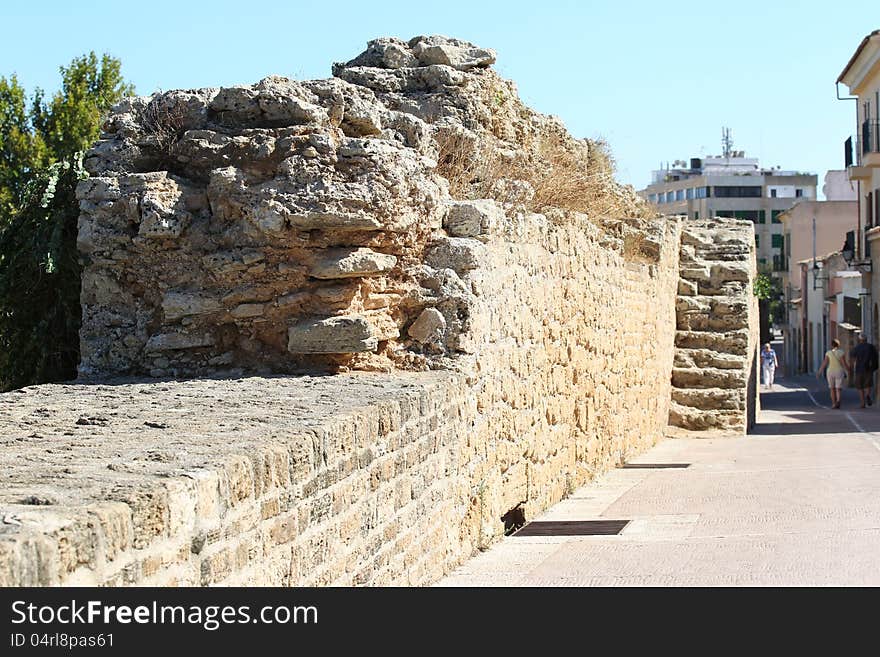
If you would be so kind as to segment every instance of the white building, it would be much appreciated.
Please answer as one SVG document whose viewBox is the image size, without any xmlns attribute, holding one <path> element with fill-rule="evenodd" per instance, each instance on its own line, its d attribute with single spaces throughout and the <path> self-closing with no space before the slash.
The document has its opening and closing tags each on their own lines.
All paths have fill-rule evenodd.
<svg viewBox="0 0 880 657">
<path fill-rule="evenodd" d="M 672 167 L 652 172 L 652 183 L 638 193 L 665 214 L 681 214 L 696 219 L 718 216 L 749 220 L 754 222 L 759 269 L 779 272 L 785 268 L 783 230 L 778 216 L 800 200 L 816 200 L 817 178 L 816 174 L 760 168 L 758 159 L 746 157 L 744 151 L 731 151 L 728 156 L 692 158 L 689 163 L 677 160 Z"/>
</svg>

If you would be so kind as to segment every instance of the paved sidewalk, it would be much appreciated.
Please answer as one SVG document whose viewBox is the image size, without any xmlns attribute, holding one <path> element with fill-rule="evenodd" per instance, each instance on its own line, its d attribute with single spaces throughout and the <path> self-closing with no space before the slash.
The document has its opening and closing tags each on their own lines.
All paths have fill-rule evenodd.
<svg viewBox="0 0 880 657">
<path fill-rule="evenodd" d="M 846 389 L 841 410 L 831 410 L 829 395 L 814 378 L 780 379 L 772 392 L 762 392 L 763 407 L 755 433 L 734 439 L 669 439 L 636 459 L 634 463 L 690 463 L 687 469 L 616 469 L 553 507 L 538 520 L 618 519 L 631 521 L 619 535 L 580 537 L 506 537 L 491 549 L 470 560 L 438 584 L 442 586 L 590 586 L 629 585 L 686 586 L 743 585 L 880 585 L 880 408 L 860 409 L 855 391 Z"/>
</svg>

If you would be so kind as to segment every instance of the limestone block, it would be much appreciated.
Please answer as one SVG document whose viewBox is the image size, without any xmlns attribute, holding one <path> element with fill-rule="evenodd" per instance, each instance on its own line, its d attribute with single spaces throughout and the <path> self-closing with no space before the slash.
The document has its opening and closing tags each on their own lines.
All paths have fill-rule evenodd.
<svg viewBox="0 0 880 657">
<path fill-rule="evenodd" d="M 432 244 L 426 254 L 425 261 L 429 266 L 439 269 L 451 269 L 461 275 L 480 266 L 487 254 L 486 247 L 479 241 L 471 238 L 449 237 L 441 237 Z"/>
<path fill-rule="evenodd" d="M 390 271 L 397 264 L 396 256 L 379 253 L 365 247 L 352 249 L 346 248 L 329 249 L 320 253 L 309 272 L 312 277 L 322 279 L 338 279 L 378 275 Z"/>
<path fill-rule="evenodd" d="M 305 320 L 290 327 L 288 331 L 288 350 L 292 353 L 312 353 L 316 354 L 355 353 L 375 350 L 378 342 L 368 321 L 362 316 L 353 315 L 327 318 Z"/>
<path fill-rule="evenodd" d="M 690 389 L 672 388 L 672 400 L 681 405 L 706 411 L 717 410 L 744 410 L 744 391 L 736 389 L 711 388 L 694 388 Z"/>
<path fill-rule="evenodd" d="M 346 66 L 364 66 L 394 69 L 417 66 L 418 62 L 406 42 L 396 38 L 383 37 L 368 42 L 366 51 L 346 64 Z"/>
<path fill-rule="evenodd" d="M 166 321 L 175 321 L 187 316 L 200 315 L 221 310 L 221 305 L 217 299 L 200 294 L 180 292 L 167 292 L 162 299 L 162 307 Z"/>
<path fill-rule="evenodd" d="M 680 277 L 678 285 L 678 295 L 683 296 L 696 295 L 698 291 L 697 283 L 681 278 Z"/>
<path fill-rule="evenodd" d="M 146 238 L 160 239 L 171 238 L 179 238 L 184 231 L 189 226 L 192 216 L 185 212 L 169 212 L 164 208 L 156 203 L 152 197 L 146 195 L 142 202 L 142 217 L 138 232 L 139 236 Z"/>
<path fill-rule="evenodd" d="M 269 76 L 255 85 L 221 89 L 208 104 L 209 115 L 222 124 L 252 127 L 286 126 L 304 124 L 323 124 L 329 121 L 326 111 L 315 103 L 317 99 L 297 82 L 280 76 Z"/>
<path fill-rule="evenodd" d="M 494 227 L 503 223 L 504 217 L 504 211 L 497 202 L 489 199 L 482 199 L 469 201 L 455 201 L 448 205 L 443 224 L 450 236 L 457 237 L 471 237 L 485 241 Z"/>
<path fill-rule="evenodd" d="M 729 354 L 747 355 L 750 337 L 748 330 L 741 330 L 720 332 L 710 331 L 698 331 L 678 330 L 676 334 L 675 343 L 677 347 L 695 349 L 700 349 L 704 348 Z"/>
<path fill-rule="evenodd" d="M 264 311 L 264 304 L 240 304 L 229 313 L 236 318 L 248 318 L 261 316 Z"/>
<path fill-rule="evenodd" d="M 488 67 L 496 61 L 496 55 L 493 50 L 479 48 L 468 42 L 441 36 L 421 36 L 410 40 L 409 45 L 414 55 L 422 66 L 435 65 L 446 65 L 464 71 L 479 67 Z"/>
<path fill-rule="evenodd" d="M 717 285 L 731 281 L 739 281 L 746 282 L 751 280 L 752 275 L 749 263 L 743 262 L 725 262 L 711 265 L 710 281 L 713 285 Z"/>
<path fill-rule="evenodd" d="M 746 375 L 744 368 L 740 369 L 691 368 L 672 368 L 672 383 L 673 387 L 694 389 L 705 388 L 724 388 L 728 389 L 745 387 Z"/>
<path fill-rule="evenodd" d="M 150 353 L 171 350 L 179 350 L 213 346 L 215 343 L 214 338 L 209 334 L 177 333 L 166 333 L 151 336 L 146 344 L 145 351 Z"/>
<path fill-rule="evenodd" d="M 709 367 L 721 369 L 734 369 L 743 368 L 745 360 L 742 356 L 717 352 L 710 349 L 692 349 L 680 348 L 676 350 L 674 363 L 675 367 Z"/>
<path fill-rule="evenodd" d="M 434 308 L 426 308 L 421 313 L 414 323 L 408 329 L 408 334 L 417 341 L 424 344 L 429 344 L 439 342 L 442 337 L 447 325 L 446 321 L 442 313 Z"/>
</svg>

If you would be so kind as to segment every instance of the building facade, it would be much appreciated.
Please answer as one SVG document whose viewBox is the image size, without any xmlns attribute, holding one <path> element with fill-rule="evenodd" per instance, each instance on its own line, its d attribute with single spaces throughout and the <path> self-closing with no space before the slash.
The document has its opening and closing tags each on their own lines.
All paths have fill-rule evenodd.
<svg viewBox="0 0 880 657">
<path fill-rule="evenodd" d="M 790 301 L 789 321 L 784 340 L 784 362 L 788 364 L 787 374 L 813 373 L 818 370 L 832 339 L 838 339 L 843 349 L 848 353 L 856 344 L 858 332 L 862 330 L 865 313 L 869 304 L 865 302 L 870 293 L 860 272 L 852 270 L 840 251 L 804 260 L 794 264 L 790 271 L 797 280 L 799 295 Z"/>
<path fill-rule="evenodd" d="M 855 100 L 856 133 L 845 140 L 845 162 L 850 180 L 856 185 L 858 202 L 858 223 L 852 244 L 854 255 L 850 265 L 853 269 L 862 272 L 869 282 L 870 296 L 866 297 L 867 305 L 866 331 L 873 344 L 880 344 L 880 313 L 877 306 L 880 301 L 880 274 L 874 275 L 880 264 L 880 170 L 880 30 L 876 30 L 864 37 L 838 78 L 838 85 L 842 83 L 848 87 L 850 96 Z"/>
<path fill-rule="evenodd" d="M 746 157 L 743 151 L 734 151 L 727 157 L 692 158 L 689 163 L 676 162 L 674 167 L 653 171 L 651 184 L 638 193 L 665 214 L 680 214 L 696 219 L 718 216 L 750 220 L 754 223 L 759 269 L 780 272 L 785 269 L 784 252 L 784 237 L 779 215 L 799 201 L 816 199 L 817 178 L 815 174 L 760 168 L 758 159 Z"/>
<path fill-rule="evenodd" d="M 827 322 L 822 305 L 826 299 L 817 297 L 810 301 L 817 291 L 825 292 L 823 280 L 827 277 L 827 270 L 816 271 L 824 267 L 828 254 L 841 251 L 848 233 L 853 234 L 858 224 L 858 205 L 854 183 L 848 179 L 846 171 L 833 170 L 826 173 L 823 189 L 826 201 L 808 200 L 799 202 L 778 216 L 782 224 L 784 269 L 779 273 L 786 309 L 784 320 L 780 322 L 785 344 L 786 363 L 803 363 L 800 371 L 812 371 L 814 357 L 805 360 L 801 353 L 813 353 L 828 340 Z M 812 318 L 807 318 L 801 310 L 804 306 L 812 311 Z M 863 288 L 870 289 L 870 279 L 859 281 Z M 865 305 L 865 298 L 857 295 L 856 300 Z M 822 338 L 810 339 L 810 331 Z M 856 283 L 849 281 L 847 289 Z M 831 337 L 836 337 L 836 330 L 831 332 Z M 865 327 L 863 321 L 854 323 Z M 804 270 L 808 273 L 805 283 Z"/>
</svg>

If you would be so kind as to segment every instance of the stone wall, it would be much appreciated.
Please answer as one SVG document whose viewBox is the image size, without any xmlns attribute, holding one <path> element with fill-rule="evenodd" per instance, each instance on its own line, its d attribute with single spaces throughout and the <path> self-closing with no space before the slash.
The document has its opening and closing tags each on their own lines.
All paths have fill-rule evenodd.
<svg viewBox="0 0 880 657">
<path fill-rule="evenodd" d="M 757 299 L 753 292 L 756 266 L 752 223 L 716 220 L 688 221 L 682 234 L 678 296 L 675 365 L 672 371 L 672 397 L 670 424 L 688 430 L 702 431 L 715 430 L 745 433 L 755 422 L 758 399 L 757 388 L 757 354 L 759 347 Z"/>
<path fill-rule="evenodd" d="M 101 139 L 84 160 L 91 177 L 77 188 L 81 209 L 78 244 L 83 260 L 80 376 L 88 378 L 114 375 L 191 376 L 222 372 L 277 373 L 450 367 L 450 360 L 468 352 L 472 293 L 461 281 L 465 273 L 481 265 L 488 241 L 531 218 L 536 191 L 527 178 L 542 167 L 539 145 L 548 142 L 580 164 L 577 175 L 601 178 L 591 143 L 571 137 L 557 119 L 532 112 L 517 99 L 514 87 L 490 69 L 495 53 L 452 38 L 420 36 L 408 42 L 381 38 L 348 64 L 334 66 L 334 78 L 300 82 L 272 75 L 251 86 L 174 91 L 126 100 L 111 113 Z M 589 193 L 614 199 L 624 216 L 563 217 L 564 221 L 601 225 L 610 249 L 623 247 L 622 234 L 636 250 L 653 231 L 634 193 L 609 179 Z M 440 174 L 452 160 L 469 173 L 468 181 L 494 197 L 464 200 L 451 197 L 449 181 Z M 518 162 L 517 179 L 467 164 L 485 151 L 501 161 Z"/>
<path fill-rule="evenodd" d="M 463 273 L 462 283 L 473 296 L 468 364 L 461 372 L 352 373 L 321 377 L 258 377 L 41 386 L 0 396 L 3 472 L 0 584 L 270 584 L 423 584 L 433 581 L 500 535 L 515 519 L 528 519 L 598 473 L 616 465 L 661 439 L 667 422 L 679 232 L 678 220 L 659 222 L 653 243 L 659 248 L 638 262 L 625 260 L 596 226 L 526 216 L 487 246 L 481 266 Z"/>
<path fill-rule="evenodd" d="M 730 220 L 692 226 L 675 217 L 645 219 L 630 190 L 610 182 L 600 193 L 632 211 L 611 217 L 549 207 L 537 213 L 531 199 L 541 195 L 527 180 L 497 178 L 492 198 L 452 199 L 440 166 L 439 134 L 492 144 L 499 159 L 535 156 L 534 140 L 551 133 L 557 147 L 593 161 L 592 145 L 561 132 L 558 121 L 528 111 L 489 67 L 495 54 L 462 41 L 423 36 L 407 42 L 380 38 L 354 61 L 334 67 L 335 79 L 299 83 L 274 76 L 250 87 L 169 92 L 118 106 L 87 162 L 92 176 L 81 184 L 80 247 L 84 257 L 81 383 L 30 388 L 0 396 L 0 462 L 6 483 L 0 490 L 0 584 L 424 584 L 433 581 L 517 524 L 527 520 L 601 472 L 619 465 L 661 439 L 695 385 L 687 374 L 723 371 L 718 317 L 728 317 L 749 342 L 754 318 L 747 294 L 754 266 L 752 235 Z M 716 415 L 730 427 L 746 424 L 747 402 Z M 685 336 L 697 332 L 712 344 L 689 344 Z"/>
</svg>

